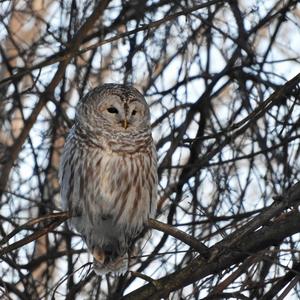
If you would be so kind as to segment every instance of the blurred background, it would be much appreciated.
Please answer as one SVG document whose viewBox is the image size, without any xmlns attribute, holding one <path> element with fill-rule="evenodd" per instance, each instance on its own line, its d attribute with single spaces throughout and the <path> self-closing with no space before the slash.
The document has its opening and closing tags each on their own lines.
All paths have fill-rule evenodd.
<svg viewBox="0 0 300 300">
<path fill-rule="evenodd" d="M 210 247 L 226 238 L 273 203 L 273 197 L 281 195 L 300 179 L 300 98 L 299 94 L 300 52 L 300 6 L 297 0 L 170 1 L 166 0 L 149 1 L 41 0 L 0 1 L 0 271 L 0 296 L 4 299 L 117 299 L 156 279 L 164 278 L 192 265 L 198 254 L 193 248 L 182 241 L 156 230 L 149 232 L 145 241 L 140 243 L 142 250 L 131 267 L 134 272 L 120 277 L 109 276 L 97 277 L 91 267 L 91 259 L 80 236 L 68 230 L 65 224 L 45 217 L 60 211 L 58 172 L 60 157 L 66 134 L 72 125 L 77 101 L 95 86 L 108 82 L 132 84 L 144 94 L 151 110 L 153 134 L 159 158 L 159 207 L 157 219 L 185 233 Z M 287 281 L 280 285 L 286 273 L 290 271 L 299 259 L 299 235 L 288 232 L 279 244 L 267 246 L 263 252 L 252 253 L 246 267 L 240 268 L 240 262 L 235 262 L 218 272 L 185 281 L 170 290 L 165 299 L 260 299 L 279 285 L 278 295 L 288 294 L 289 299 L 300 299 L 300 286 Z M 134 299 L 149 299 L 137 293 Z M 294 271 L 290 280 L 298 278 L 298 273 Z"/>
</svg>

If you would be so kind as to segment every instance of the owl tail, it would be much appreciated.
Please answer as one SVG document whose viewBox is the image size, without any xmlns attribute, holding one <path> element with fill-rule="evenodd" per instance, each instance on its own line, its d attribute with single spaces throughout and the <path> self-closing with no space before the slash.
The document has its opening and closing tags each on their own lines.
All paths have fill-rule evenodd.
<svg viewBox="0 0 300 300">
<path fill-rule="evenodd" d="M 94 258 L 93 263 L 94 270 L 97 275 L 104 275 L 110 273 L 116 274 L 117 275 L 121 275 L 125 273 L 128 269 L 129 261 L 128 254 L 126 253 L 122 256 L 113 257 L 113 258 L 108 256 L 103 250 L 98 248 L 99 249 L 94 250 L 92 254 Z"/>
</svg>

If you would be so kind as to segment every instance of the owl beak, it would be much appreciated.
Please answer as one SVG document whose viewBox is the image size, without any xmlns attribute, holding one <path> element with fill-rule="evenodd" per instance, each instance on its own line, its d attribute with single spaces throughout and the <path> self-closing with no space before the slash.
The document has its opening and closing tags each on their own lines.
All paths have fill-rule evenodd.
<svg viewBox="0 0 300 300">
<path fill-rule="evenodd" d="M 128 125 L 128 122 L 126 118 L 125 118 L 122 123 L 122 126 L 125 128 L 123 129 L 127 129 Z"/>
</svg>

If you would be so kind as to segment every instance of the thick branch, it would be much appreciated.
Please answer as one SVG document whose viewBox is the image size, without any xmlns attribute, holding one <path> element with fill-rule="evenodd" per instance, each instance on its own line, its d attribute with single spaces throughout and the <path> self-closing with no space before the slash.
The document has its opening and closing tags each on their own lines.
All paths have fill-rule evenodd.
<svg viewBox="0 0 300 300">
<path fill-rule="evenodd" d="M 205 261 L 200 257 L 194 260 L 181 270 L 175 272 L 160 279 L 155 281 L 155 285 L 151 284 L 146 285 L 125 296 L 123 299 L 159 299 L 167 296 L 170 292 L 175 291 L 210 275 L 220 272 L 225 269 L 241 262 L 248 257 L 259 251 L 274 245 L 280 244 L 282 240 L 300 231 L 300 213 L 296 212 L 292 214 L 286 214 L 278 220 L 276 219 L 271 223 L 261 227 L 261 229 L 255 231 L 258 217 L 248 223 L 252 230 L 245 235 L 245 230 L 246 226 L 237 231 L 226 239 L 210 249 L 213 254 L 209 261 Z M 300 183 L 298 183 L 287 193 L 279 204 L 273 205 L 267 209 L 263 216 L 263 220 L 259 223 L 264 224 L 266 215 L 272 217 L 288 207 L 299 205 L 300 201 Z M 236 238 L 241 232 L 241 238 Z"/>
</svg>

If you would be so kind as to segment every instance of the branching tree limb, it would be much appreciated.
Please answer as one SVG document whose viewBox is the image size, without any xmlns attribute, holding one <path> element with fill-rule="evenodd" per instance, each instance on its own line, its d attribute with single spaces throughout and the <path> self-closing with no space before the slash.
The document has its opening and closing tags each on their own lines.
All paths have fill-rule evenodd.
<svg viewBox="0 0 300 300">
<path fill-rule="evenodd" d="M 14 0 L 1 3 L 0 22 L 0 299 L 53 299 L 59 297 L 70 299 L 155 299 L 164 298 L 189 300 L 231 298 L 243 299 L 300 298 L 298 279 L 300 252 L 299 218 L 300 146 L 299 48 L 300 5 L 298 0 L 255 2 L 230 0 L 186 1 L 94 1 L 47 1 Z M 61 212 L 58 173 L 60 157 L 66 134 L 73 123 L 76 103 L 92 88 L 106 82 L 133 84 L 144 94 L 151 111 L 152 129 L 158 155 L 159 193 L 157 218 L 146 225 L 153 229 L 135 244 L 136 251 L 127 274 L 118 277 L 111 275 L 100 277 L 95 275 L 84 241 L 64 224 L 68 217 L 67 212 Z"/>
</svg>

